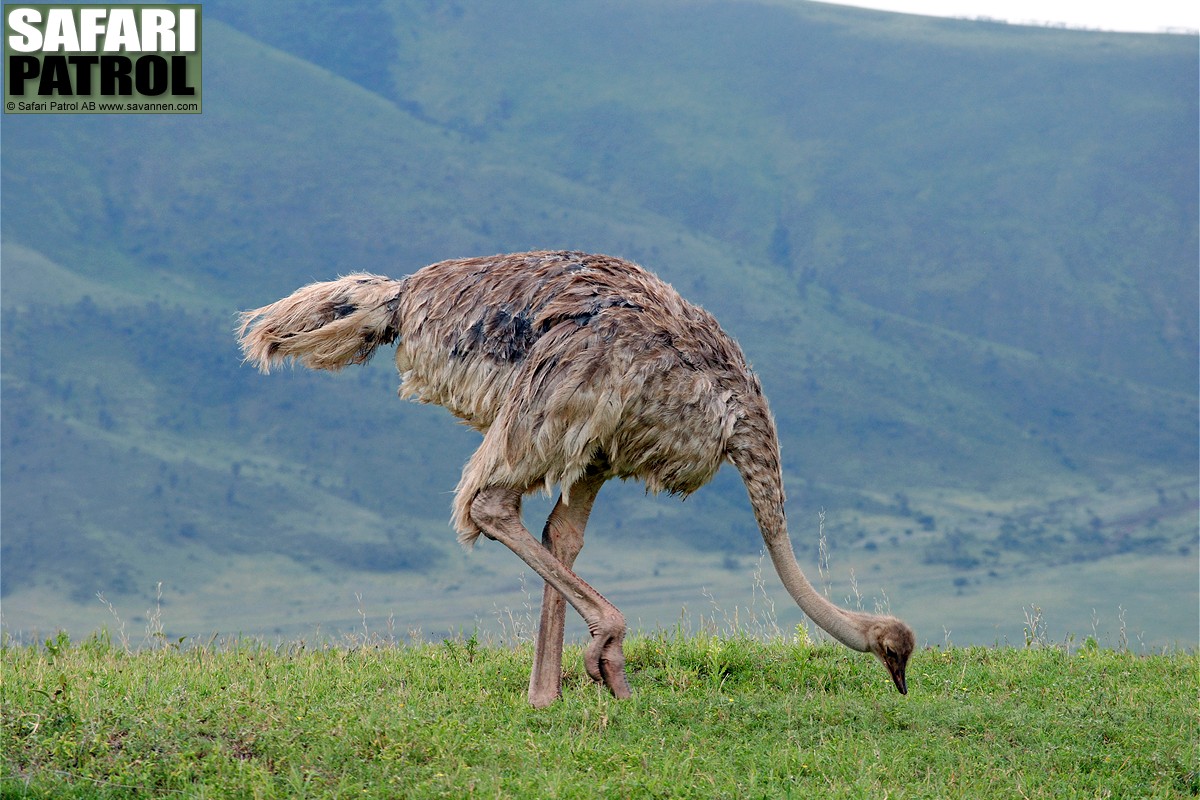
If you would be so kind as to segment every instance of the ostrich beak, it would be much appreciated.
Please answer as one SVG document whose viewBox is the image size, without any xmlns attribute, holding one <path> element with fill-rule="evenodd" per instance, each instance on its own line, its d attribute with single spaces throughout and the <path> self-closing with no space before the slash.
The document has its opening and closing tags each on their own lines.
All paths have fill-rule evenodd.
<svg viewBox="0 0 1200 800">
<path fill-rule="evenodd" d="M 900 694 L 907 695 L 906 671 L 907 657 L 890 651 L 881 655 L 880 659 L 887 670 Z"/>
</svg>

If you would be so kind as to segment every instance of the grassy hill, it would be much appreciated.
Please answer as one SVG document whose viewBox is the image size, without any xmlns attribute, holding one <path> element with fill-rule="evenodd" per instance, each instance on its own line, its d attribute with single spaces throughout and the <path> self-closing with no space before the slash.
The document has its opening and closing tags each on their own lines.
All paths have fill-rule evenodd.
<svg viewBox="0 0 1200 800">
<path fill-rule="evenodd" d="M 231 332 L 235 311 L 275 299 L 307 281 L 359 269 L 401 275 L 439 258 L 550 246 L 610 252 L 643 262 L 716 314 L 754 360 L 781 424 L 795 540 L 815 566 L 822 531 L 832 555 L 831 593 L 883 598 L 933 640 L 994 641 L 1017 636 L 1024 608 L 1039 604 L 1072 633 L 1128 610 L 1150 642 L 1195 641 L 1197 376 L 1197 106 L 1195 37 L 1093 34 L 921 19 L 804 4 L 530 3 L 511 8 L 374 2 L 341 4 L 325 26 L 306 25 L 319 3 L 206 3 L 205 112 L 200 118 L 23 116 L 6 120 L 3 151 L 2 416 L 4 624 L 11 629 L 93 629 L 109 618 L 96 591 L 133 617 L 162 581 L 181 629 L 299 633 L 353 628 L 361 608 L 435 631 L 473 623 L 527 602 L 515 558 L 457 551 L 445 521 L 458 470 L 478 439 L 440 411 L 397 403 L 388 359 L 352 374 L 258 376 L 242 366 Z M 605 488 L 579 569 L 635 618 L 654 624 L 713 593 L 732 606 L 752 600 L 758 538 L 740 485 L 727 473 L 684 505 L 625 486 Z"/>
<path fill-rule="evenodd" d="M 1103 35 L 924 19 L 795 3 L 525 3 L 522 15 L 502 6 L 429 8 L 420 3 L 365 4 L 393 25 L 347 26 L 356 54 L 387 53 L 391 70 L 370 76 L 326 42 L 322 31 L 299 23 L 311 12 L 302 3 L 281 14 L 273 3 L 215 7 L 267 41 L 371 87 L 400 106 L 491 153 L 511 155 L 638 205 L 720 241 L 745 260 L 778 264 L 801 290 L 811 283 L 853 294 L 876 307 L 1049 356 L 1067 355 L 1071 360 L 1191 391 L 1168 355 L 1185 356 L 1196 328 L 1180 298 L 1196 294 L 1196 275 L 1163 265 L 1185 263 L 1196 254 L 1195 230 L 1180 229 L 1197 214 L 1190 176 L 1196 173 L 1195 75 L 1186 68 L 1187 37 Z M 1139 343 L 1152 328 L 1164 334 L 1151 356 Z"/>
</svg>

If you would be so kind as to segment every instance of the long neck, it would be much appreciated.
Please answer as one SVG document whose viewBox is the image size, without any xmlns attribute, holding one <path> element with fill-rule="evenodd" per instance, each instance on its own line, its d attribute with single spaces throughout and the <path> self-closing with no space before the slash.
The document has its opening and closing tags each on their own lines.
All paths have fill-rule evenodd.
<svg viewBox="0 0 1200 800">
<path fill-rule="evenodd" d="M 729 456 L 741 474 L 747 489 L 755 516 L 772 562 L 782 582 L 804 613 L 829 634 L 851 649 L 866 652 L 868 647 L 863 625 L 866 615 L 849 612 L 836 606 L 815 589 L 802 570 L 796 558 L 788 535 L 784 505 L 785 501 L 778 441 L 774 423 L 764 403 L 740 421 L 729 443 Z"/>
</svg>

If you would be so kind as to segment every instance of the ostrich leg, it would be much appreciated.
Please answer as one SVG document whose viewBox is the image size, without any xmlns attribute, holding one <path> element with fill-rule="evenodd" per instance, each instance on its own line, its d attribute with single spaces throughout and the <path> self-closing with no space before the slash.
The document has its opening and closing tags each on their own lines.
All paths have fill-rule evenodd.
<svg viewBox="0 0 1200 800">
<path fill-rule="evenodd" d="M 615 606 L 563 564 L 526 529 L 520 518 L 520 491 L 492 485 L 479 491 L 471 502 L 470 510 L 471 518 L 488 536 L 504 544 L 558 592 L 579 612 L 593 637 L 585 652 L 585 669 L 594 680 L 604 682 L 616 698 L 629 698 L 631 694 L 625 671 L 622 644 L 626 629 L 624 617 Z"/>
<path fill-rule="evenodd" d="M 549 583 L 545 583 L 537 638 L 528 694 L 530 704 L 536 707 L 547 707 L 561 695 L 562 671 L 562 653 L 564 637 L 566 601 L 562 594 Z M 560 497 L 550 515 L 544 528 L 542 543 L 566 568 L 571 569 L 583 545 L 584 532 L 593 503 L 606 478 L 603 473 L 590 471 L 571 487 L 569 504 Z"/>
</svg>

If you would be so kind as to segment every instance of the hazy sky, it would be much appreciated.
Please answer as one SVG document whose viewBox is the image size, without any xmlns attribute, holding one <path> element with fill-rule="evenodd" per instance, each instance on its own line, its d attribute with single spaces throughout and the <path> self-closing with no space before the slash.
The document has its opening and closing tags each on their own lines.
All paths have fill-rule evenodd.
<svg viewBox="0 0 1200 800">
<path fill-rule="evenodd" d="M 1159 32 L 1170 29 L 1200 30 L 1200 3 L 1195 0 L 1123 0 L 1100 2 L 1093 0 L 852 0 L 845 2 L 838 0 L 839 4 L 934 16 L 975 18 L 988 17 L 1012 22 L 1065 23 L 1071 27 L 1140 32 Z"/>
</svg>

